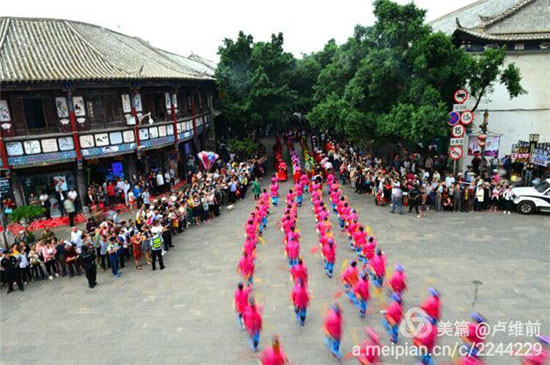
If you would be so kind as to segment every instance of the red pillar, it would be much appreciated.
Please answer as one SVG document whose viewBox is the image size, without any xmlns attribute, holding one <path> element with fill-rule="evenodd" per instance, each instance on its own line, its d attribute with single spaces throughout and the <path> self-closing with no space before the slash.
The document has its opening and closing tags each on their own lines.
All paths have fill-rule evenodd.
<svg viewBox="0 0 550 365">
<path fill-rule="evenodd" d="M 192 104 L 192 116 L 193 134 L 193 140 L 196 140 L 198 136 L 197 135 L 196 116 L 195 99 L 195 95 L 196 91 L 195 90 L 192 94 L 191 102 Z"/>
<path fill-rule="evenodd" d="M 79 170 L 82 168 L 82 158 L 80 144 L 78 136 L 78 133 L 76 125 L 76 117 L 74 111 L 74 107 L 72 99 L 72 93 L 70 88 L 68 88 L 66 96 L 70 122 L 73 139 L 76 155 L 76 159 Z"/>
<path fill-rule="evenodd" d="M 177 90 L 175 90 L 173 94 L 170 94 L 171 112 L 171 116 L 173 124 L 174 142 L 174 143 L 177 147 L 179 140 L 177 129 L 177 122 L 176 109 L 175 105 L 173 101 L 173 97 L 177 97 Z"/>
<path fill-rule="evenodd" d="M 131 114 L 134 118 L 135 122 L 134 126 L 134 130 L 136 145 L 136 150 L 138 159 L 142 158 L 141 157 L 140 145 L 139 128 L 138 129 L 139 122 L 136 109 L 135 106 L 135 102 L 134 98 L 137 93 L 135 89 L 131 91 L 130 96 L 131 110 Z"/>
<path fill-rule="evenodd" d="M 2 168 L 4 169 L 8 169 L 9 167 L 8 165 L 7 152 L 6 150 L 4 141 L 3 140 L 2 133 L 0 130 L 0 156 L 2 163 Z"/>
</svg>

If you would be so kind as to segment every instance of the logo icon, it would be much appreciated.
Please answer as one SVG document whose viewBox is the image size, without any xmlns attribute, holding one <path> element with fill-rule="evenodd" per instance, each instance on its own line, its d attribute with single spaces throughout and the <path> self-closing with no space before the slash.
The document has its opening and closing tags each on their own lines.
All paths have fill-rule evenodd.
<svg viewBox="0 0 550 365">
<path fill-rule="evenodd" d="M 403 320 L 400 325 L 399 330 L 402 335 L 406 338 L 424 338 L 429 335 L 430 331 L 430 319 L 426 317 L 426 315 L 422 309 L 418 307 L 412 307 L 406 312 Z"/>
</svg>

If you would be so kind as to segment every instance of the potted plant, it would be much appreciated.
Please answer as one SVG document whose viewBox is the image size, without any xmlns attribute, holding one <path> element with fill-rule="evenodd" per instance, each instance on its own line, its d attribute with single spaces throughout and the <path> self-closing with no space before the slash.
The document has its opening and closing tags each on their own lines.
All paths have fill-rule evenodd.
<svg viewBox="0 0 550 365">
<path fill-rule="evenodd" d="M 44 215 L 46 209 L 37 205 L 28 205 L 26 206 L 21 206 L 14 209 L 12 213 L 8 215 L 10 222 L 18 222 L 24 225 L 31 222 L 31 221 Z"/>
</svg>

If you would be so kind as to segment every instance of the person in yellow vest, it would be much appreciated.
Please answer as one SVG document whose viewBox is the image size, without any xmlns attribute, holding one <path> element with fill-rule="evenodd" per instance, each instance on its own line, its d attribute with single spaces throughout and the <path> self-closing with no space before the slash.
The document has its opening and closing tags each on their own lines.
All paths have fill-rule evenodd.
<svg viewBox="0 0 550 365">
<path fill-rule="evenodd" d="M 160 224 L 160 220 L 157 218 L 153 224 L 153 226 L 151 229 L 153 236 L 151 243 L 152 247 L 152 270 L 156 270 L 156 264 L 157 258 L 160 266 L 160 270 L 164 270 L 165 266 L 163 262 L 162 253 L 163 241 L 162 234 L 163 228 Z"/>
</svg>

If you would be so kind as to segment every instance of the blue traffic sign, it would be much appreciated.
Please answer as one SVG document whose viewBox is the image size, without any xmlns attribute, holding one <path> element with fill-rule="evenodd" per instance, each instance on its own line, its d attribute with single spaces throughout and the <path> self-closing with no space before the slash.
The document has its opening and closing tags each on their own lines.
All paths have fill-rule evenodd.
<svg viewBox="0 0 550 365">
<path fill-rule="evenodd" d="M 448 126 L 449 124 L 452 128 L 460 122 L 460 113 L 453 111 L 448 114 Z"/>
</svg>

